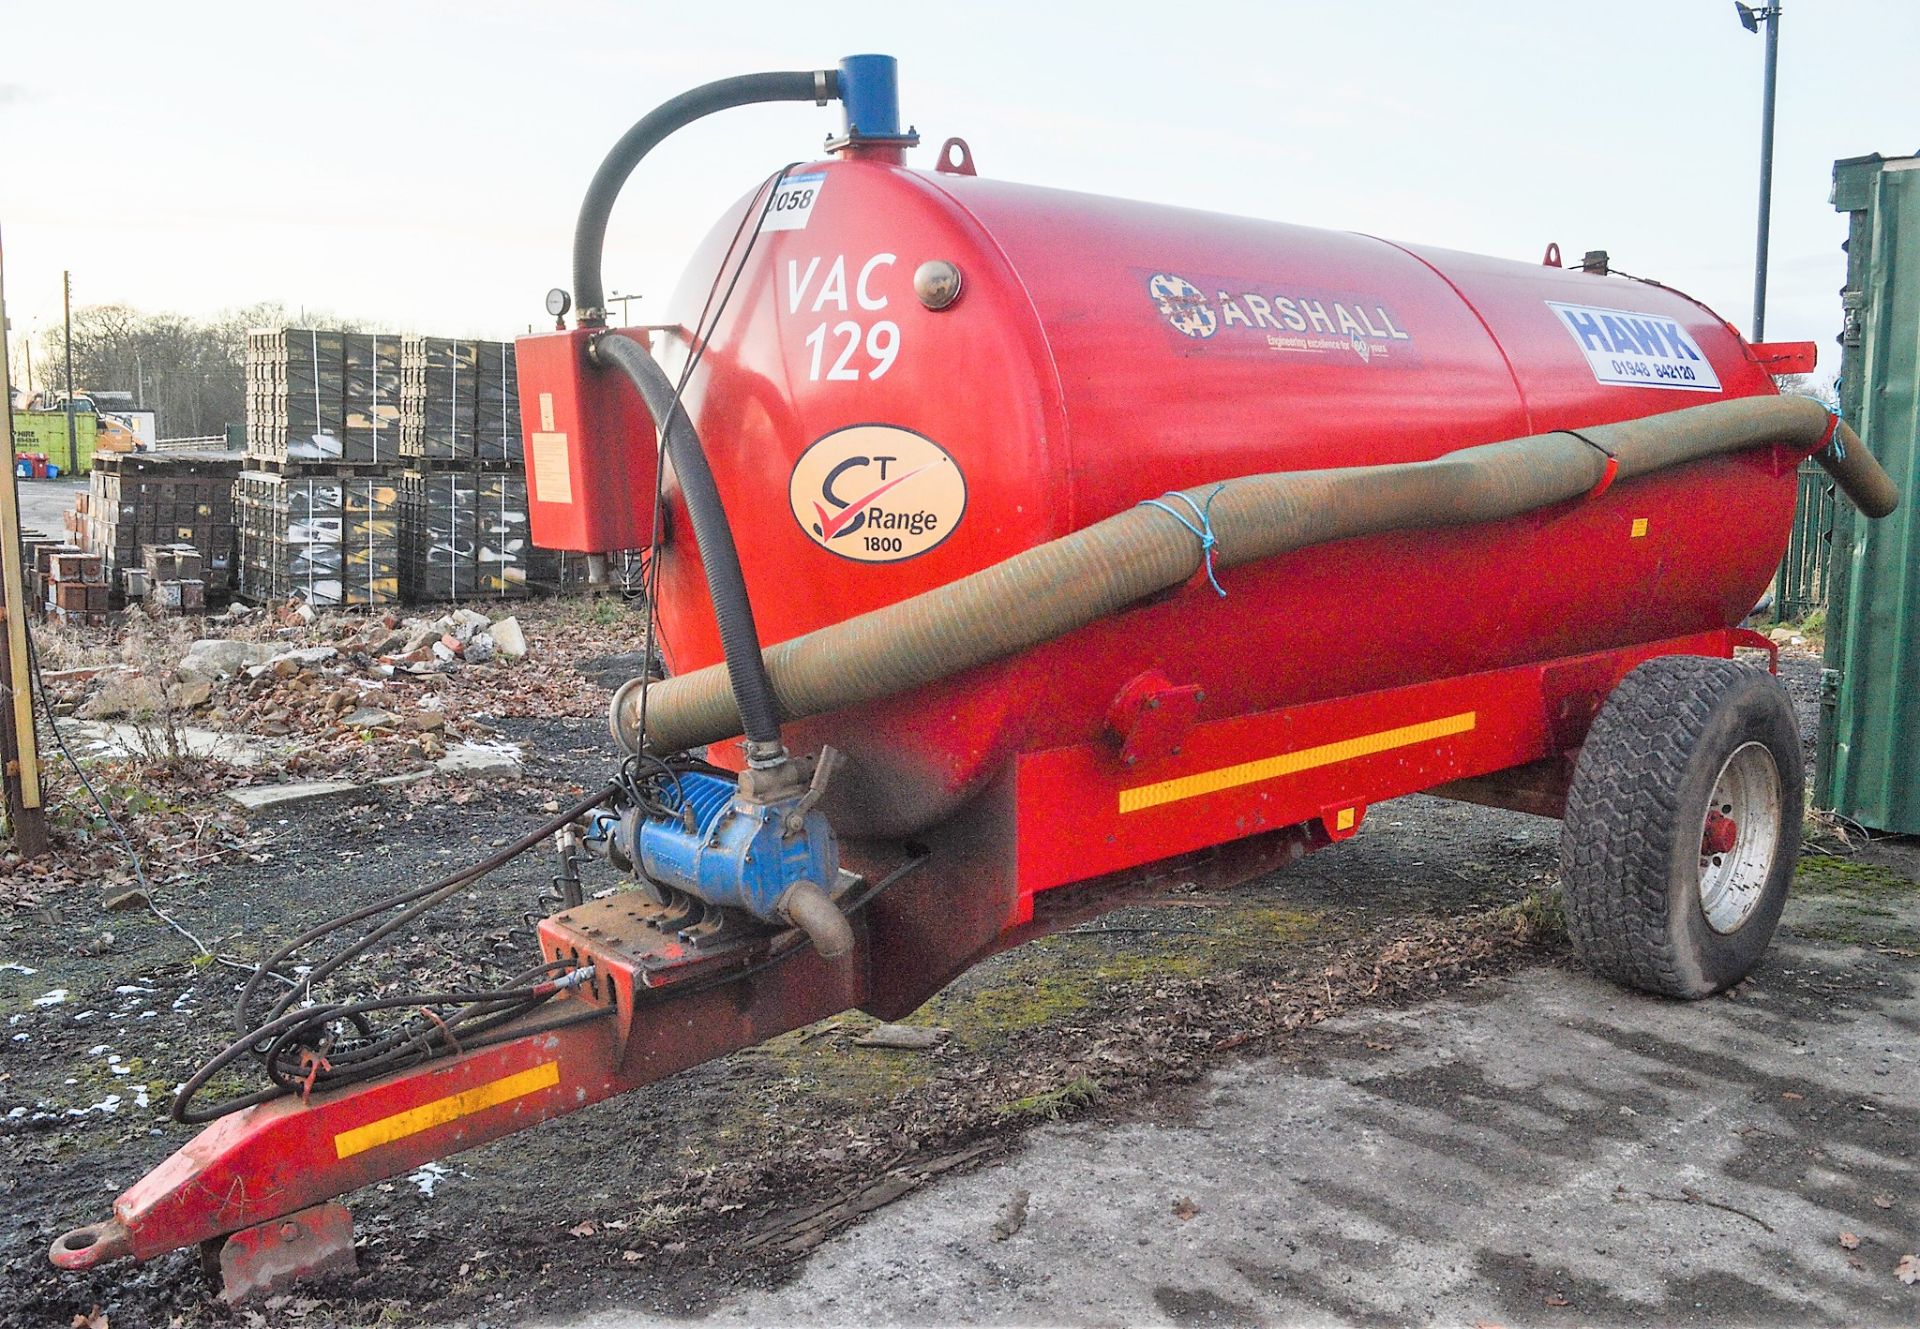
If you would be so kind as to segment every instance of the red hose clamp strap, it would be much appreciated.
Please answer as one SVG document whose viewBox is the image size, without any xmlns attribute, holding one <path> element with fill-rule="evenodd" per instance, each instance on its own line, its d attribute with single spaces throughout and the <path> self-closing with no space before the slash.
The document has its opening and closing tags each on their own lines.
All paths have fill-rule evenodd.
<svg viewBox="0 0 1920 1329">
<path fill-rule="evenodd" d="M 1601 477 L 1583 498 L 1588 501 L 1596 499 L 1606 492 L 1618 474 L 1619 466 L 1616 456 L 1613 451 L 1578 431 L 1568 430 L 1556 431 L 1573 437 L 1593 448 L 1606 459 Z"/>
</svg>

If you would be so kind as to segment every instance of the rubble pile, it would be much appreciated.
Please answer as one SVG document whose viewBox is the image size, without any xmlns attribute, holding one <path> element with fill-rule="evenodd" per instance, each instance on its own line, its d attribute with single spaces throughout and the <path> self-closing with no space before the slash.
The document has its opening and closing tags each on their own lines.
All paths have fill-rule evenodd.
<svg viewBox="0 0 1920 1329">
<path fill-rule="evenodd" d="M 449 707 L 443 680 L 468 667 L 507 665 L 527 655 L 526 637 L 515 618 L 492 619 L 471 609 L 459 609 L 437 619 L 403 619 L 396 615 L 321 623 L 311 605 L 296 599 L 274 610 L 271 621 L 283 629 L 318 628 L 301 639 L 331 638 L 316 645 L 211 638 L 193 643 L 175 670 L 184 684 L 205 684 L 209 723 L 267 737 L 297 736 L 332 744 L 401 740 L 411 756 L 432 760 L 443 755 L 447 739 L 483 737 L 491 732 L 468 707 Z"/>
</svg>

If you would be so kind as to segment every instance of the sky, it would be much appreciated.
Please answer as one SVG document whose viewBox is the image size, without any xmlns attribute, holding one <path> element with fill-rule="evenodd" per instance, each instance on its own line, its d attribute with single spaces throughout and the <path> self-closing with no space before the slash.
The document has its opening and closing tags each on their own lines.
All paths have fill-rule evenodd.
<svg viewBox="0 0 1920 1329">
<path fill-rule="evenodd" d="M 966 137 L 983 175 L 1536 260 L 1553 240 L 1569 258 L 1604 247 L 1620 269 L 1681 287 L 1750 332 L 1764 38 L 1744 32 L 1729 0 L 1558 0 L 1104 3 L 629 2 L 582 0 L 264 4 L 0 0 L 0 235 L 14 339 L 59 320 L 61 270 L 72 270 L 75 301 L 199 315 L 269 299 L 413 332 L 507 336 L 541 322 L 546 289 L 567 284 L 572 221 L 592 170 L 625 127 L 665 98 L 713 78 L 754 70 L 830 66 L 845 54 L 877 50 L 900 58 L 902 111 L 926 140 L 909 163 L 926 165 L 945 136 Z M 1782 19 L 1768 339 L 1819 341 L 1824 372 L 1834 363 L 1846 222 L 1827 203 L 1835 157 L 1920 152 L 1920 4 L 1913 0 L 1791 0 Z M 816 155 L 839 110 L 796 104 L 733 111 L 687 129 L 642 165 L 615 211 L 605 264 L 610 289 L 642 294 L 633 321 L 664 305 L 688 254 L 727 204 L 780 164 Z"/>
</svg>

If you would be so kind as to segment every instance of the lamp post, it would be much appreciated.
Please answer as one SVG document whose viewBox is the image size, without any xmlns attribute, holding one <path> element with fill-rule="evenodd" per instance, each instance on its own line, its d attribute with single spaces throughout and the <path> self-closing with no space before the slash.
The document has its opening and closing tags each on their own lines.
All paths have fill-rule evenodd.
<svg viewBox="0 0 1920 1329">
<path fill-rule="evenodd" d="M 1776 82 L 1779 30 L 1782 7 L 1781 0 L 1767 6 L 1753 7 L 1735 0 L 1735 7 L 1742 26 L 1751 33 L 1759 33 L 1760 24 L 1766 23 L 1766 51 L 1762 115 L 1761 162 L 1754 290 L 1752 340 L 1764 340 Z"/>
</svg>

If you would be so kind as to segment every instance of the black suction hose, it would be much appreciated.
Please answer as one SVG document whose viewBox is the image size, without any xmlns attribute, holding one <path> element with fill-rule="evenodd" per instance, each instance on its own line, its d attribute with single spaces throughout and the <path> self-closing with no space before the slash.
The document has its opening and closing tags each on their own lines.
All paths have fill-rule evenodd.
<svg viewBox="0 0 1920 1329">
<path fill-rule="evenodd" d="M 763 765 L 782 756 L 777 705 L 765 664 L 733 534 L 698 434 L 681 405 L 672 382 L 647 350 L 625 334 L 611 332 L 594 339 L 593 354 L 600 363 L 620 369 L 632 380 L 653 419 L 661 425 L 664 451 L 680 481 L 718 623 L 730 687 L 738 709 L 750 762 Z"/>
<path fill-rule="evenodd" d="M 596 171 L 584 198 L 576 225 L 573 263 L 575 300 L 580 327 L 602 327 L 606 319 L 602 256 L 607 225 L 615 199 L 637 164 L 661 141 L 693 121 L 719 111 L 751 104 L 779 101 L 811 101 L 822 106 L 839 95 L 838 70 L 770 72 L 739 76 L 710 82 L 667 101 L 637 122 L 624 134 Z"/>
</svg>

